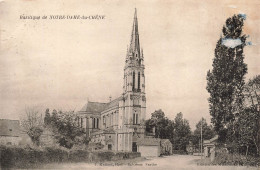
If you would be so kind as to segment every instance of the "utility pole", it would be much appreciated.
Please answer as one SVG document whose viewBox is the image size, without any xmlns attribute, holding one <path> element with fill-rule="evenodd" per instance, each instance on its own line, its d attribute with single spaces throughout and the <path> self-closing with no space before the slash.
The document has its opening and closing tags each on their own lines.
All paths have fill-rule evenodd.
<svg viewBox="0 0 260 170">
<path fill-rule="evenodd" d="M 202 133 L 202 129 L 203 119 L 201 119 L 201 143 L 200 141 L 201 147 L 201 163 L 202 161 L 202 157 L 203 153 L 202 152 L 203 142 L 202 138 L 203 139 Z"/>
</svg>

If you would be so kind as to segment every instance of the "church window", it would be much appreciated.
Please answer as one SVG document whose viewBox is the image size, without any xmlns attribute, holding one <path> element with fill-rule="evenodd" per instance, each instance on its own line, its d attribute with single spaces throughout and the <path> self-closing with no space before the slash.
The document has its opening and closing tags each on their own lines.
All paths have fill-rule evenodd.
<svg viewBox="0 0 260 170">
<path fill-rule="evenodd" d="M 97 127 L 96 128 L 100 127 L 99 126 L 99 119 L 97 117 Z"/>
<path fill-rule="evenodd" d="M 133 91 L 135 88 L 135 72 L 133 72 Z"/>
<path fill-rule="evenodd" d="M 96 124 L 95 119 L 95 118 L 93 118 L 93 128 L 95 128 L 95 122 Z"/>
<path fill-rule="evenodd" d="M 133 113 L 133 124 L 138 124 L 138 115 L 135 111 L 135 113 Z"/>
<path fill-rule="evenodd" d="M 82 129 L 83 125 L 83 118 L 79 119 L 81 120 L 81 124 L 80 124 Z"/>
<path fill-rule="evenodd" d="M 138 72 L 138 89 L 140 89 L 140 72 Z"/>
</svg>

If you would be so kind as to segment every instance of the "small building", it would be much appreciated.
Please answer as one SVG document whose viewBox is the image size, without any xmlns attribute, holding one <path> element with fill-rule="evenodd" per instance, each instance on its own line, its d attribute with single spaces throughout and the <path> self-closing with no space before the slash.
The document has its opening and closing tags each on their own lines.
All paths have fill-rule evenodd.
<svg viewBox="0 0 260 170">
<path fill-rule="evenodd" d="M 0 144 L 5 145 L 19 145 L 20 140 L 21 142 L 20 131 L 20 125 L 19 120 L 18 120 L 0 119 Z"/>
<path fill-rule="evenodd" d="M 148 157 L 156 157 L 160 156 L 161 151 L 160 150 L 160 145 L 161 139 L 157 138 L 142 138 L 137 141 L 137 151 L 141 153 L 141 156 Z"/>
<path fill-rule="evenodd" d="M 216 144 L 218 137 L 218 135 L 215 136 L 215 137 L 209 140 L 205 140 L 203 143 L 204 151 L 204 157 L 210 157 L 210 159 L 212 162 L 215 158 L 215 154 Z"/>
<path fill-rule="evenodd" d="M 137 140 L 137 151 L 141 153 L 141 156 L 148 157 L 157 157 L 161 155 L 168 155 L 172 154 L 172 143 L 168 140 L 170 139 L 164 139 L 148 137 L 144 137 L 146 138 L 141 138 Z"/>
<path fill-rule="evenodd" d="M 196 152 L 195 146 L 193 145 L 192 140 L 191 142 L 190 140 L 188 145 L 186 145 L 186 151 L 187 151 L 189 155 L 193 155 L 194 152 Z"/>
<path fill-rule="evenodd" d="M 161 139 L 161 155 L 172 155 L 172 144 L 169 139 Z"/>
</svg>

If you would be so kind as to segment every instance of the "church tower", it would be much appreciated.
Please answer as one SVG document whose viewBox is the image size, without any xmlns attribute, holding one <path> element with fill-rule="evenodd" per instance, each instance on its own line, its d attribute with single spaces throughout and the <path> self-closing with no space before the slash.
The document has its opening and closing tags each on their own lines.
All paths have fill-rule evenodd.
<svg viewBox="0 0 260 170">
<path fill-rule="evenodd" d="M 122 100 L 119 105 L 119 116 L 122 116 L 122 121 L 118 124 L 120 124 L 119 128 L 124 134 L 123 141 L 124 145 L 122 150 L 135 151 L 136 143 L 137 138 L 143 136 L 145 127 L 144 125 L 146 112 L 146 108 L 145 85 L 145 79 L 143 59 L 143 51 L 140 47 L 138 27 L 137 11 L 135 10 L 134 19 L 132 28 L 130 44 L 127 50 L 124 71 L 124 82 Z"/>
</svg>

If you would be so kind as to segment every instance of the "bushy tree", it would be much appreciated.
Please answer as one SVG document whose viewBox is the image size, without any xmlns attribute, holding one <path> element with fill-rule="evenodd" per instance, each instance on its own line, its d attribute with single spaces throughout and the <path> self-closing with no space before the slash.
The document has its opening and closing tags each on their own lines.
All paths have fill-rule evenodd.
<svg viewBox="0 0 260 170">
<path fill-rule="evenodd" d="M 65 112 L 59 111 L 59 114 L 55 109 L 52 114 L 51 124 L 51 128 L 57 141 L 59 144 L 59 145 L 70 149 L 71 148 L 72 148 L 74 144 L 78 144 L 86 145 L 88 144 L 88 140 L 82 128 L 78 127 L 76 120 L 76 114 L 73 113 L 75 112 Z"/>
<path fill-rule="evenodd" d="M 237 123 L 237 127 L 239 130 L 239 138 L 240 144 L 241 146 L 245 146 L 245 152 L 247 156 L 248 153 L 255 153 L 259 155 L 260 139 L 260 112 L 259 108 L 260 104 L 260 75 L 256 75 L 253 79 L 249 79 L 244 89 L 244 94 L 245 92 L 246 99 L 243 112 L 240 113 L 239 116 Z"/>
<path fill-rule="evenodd" d="M 183 114 L 181 112 L 177 114 L 174 120 L 174 128 L 173 139 L 173 143 L 174 149 L 178 150 L 182 150 L 185 151 L 186 149 L 186 147 L 189 143 L 191 135 L 191 129 L 188 120 L 187 120 L 183 118 Z"/>
<path fill-rule="evenodd" d="M 45 112 L 44 122 L 45 126 L 46 126 L 50 125 L 51 121 L 51 116 L 49 112 L 49 111 L 48 107 Z"/>
<path fill-rule="evenodd" d="M 152 128 L 155 128 L 155 136 L 156 138 L 169 139 L 171 140 L 172 139 L 173 129 L 174 129 L 173 122 L 166 117 L 165 116 L 164 112 L 160 109 L 152 113 L 151 119 L 148 119 L 146 122 L 146 127 L 147 131 L 152 131 Z"/>
<path fill-rule="evenodd" d="M 32 107 L 30 109 L 29 107 L 25 109 L 26 116 L 21 120 L 21 124 L 22 126 L 26 131 L 28 135 L 31 139 L 34 145 L 39 146 L 40 142 L 40 136 L 42 135 L 43 131 L 43 123 L 42 118 L 37 109 Z"/>
<path fill-rule="evenodd" d="M 242 34 L 242 29 L 244 24 L 245 16 L 243 15 L 235 15 L 232 17 L 227 19 L 225 24 L 222 30 L 223 36 L 218 41 L 215 50 L 215 56 L 213 60 L 213 69 L 207 73 L 207 89 L 210 94 L 209 101 L 210 114 L 212 118 L 211 121 L 213 123 L 215 130 L 219 136 L 219 140 L 223 142 L 232 142 L 236 141 L 236 130 L 234 124 L 236 118 L 238 113 L 242 111 L 243 102 L 244 98 L 243 93 L 243 89 L 245 82 L 245 75 L 247 72 L 247 66 L 244 62 L 243 50 L 246 44 L 246 36 Z"/>
<path fill-rule="evenodd" d="M 214 137 L 216 134 L 212 126 L 207 124 L 206 119 L 202 118 L 196 125 L 196 129 L 194 131 L 192 138 L 192 142 L 196 148 L 200 148 L 199 143 L 200 145 L 201 135 L 201 127 L 202 129 L 202 134 L 203 140 L 208 140 Z"/>
</svg>

